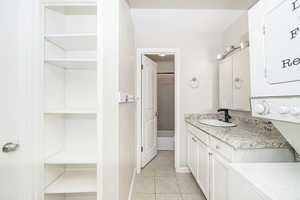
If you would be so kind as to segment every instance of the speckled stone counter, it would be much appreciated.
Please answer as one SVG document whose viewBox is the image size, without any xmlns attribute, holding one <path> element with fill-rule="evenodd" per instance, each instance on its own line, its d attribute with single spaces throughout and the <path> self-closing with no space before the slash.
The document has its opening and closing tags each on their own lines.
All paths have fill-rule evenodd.
<svg viewBox="0 0 300 200">
<path fill-rule="evenodd" d="M 232 116 L 232 122 L 238 125 L 235 127 L 215 127 L 206 125 L 199 123 L 199 120 L 204 119 L 222 119 L 223 115 L 217 114 L 185 114 L 185 121 L 189 124 L 226 143 L 231 146 L 236 150 L 241 149 L 274 149 L 281 148 L 288 149 L 292 147 L 289 144 L 276 128 L 270 122 L 263 120 L 250 117 L 242 116 Z"/>
</svg>

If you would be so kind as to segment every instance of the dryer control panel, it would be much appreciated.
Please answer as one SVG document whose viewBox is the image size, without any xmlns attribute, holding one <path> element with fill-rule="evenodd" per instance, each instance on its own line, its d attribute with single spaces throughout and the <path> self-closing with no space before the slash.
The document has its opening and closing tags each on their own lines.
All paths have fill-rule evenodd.
<svg viewBox="0 0 300 200">
<path fill-rule="evenodd" d="M 300 96 L 296 96 L 298 97 L 274 97 L 252 98 L 251 100 L 252 114 L 256 117 L 261 117 L 274 120 L 287 121 L 291 122 L 300 123 Z"/>
</svg>

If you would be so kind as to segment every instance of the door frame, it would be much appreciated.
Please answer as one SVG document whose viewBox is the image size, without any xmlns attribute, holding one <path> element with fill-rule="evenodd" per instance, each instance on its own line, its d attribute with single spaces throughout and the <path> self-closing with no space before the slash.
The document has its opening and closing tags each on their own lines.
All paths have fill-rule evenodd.
<svg viewBox="0 0 300 200">
<path fill-rule="evenodd" d="M 161 53 L 174 55 L 175 59 L 175 117 L 175 133 L 174 137 L 175 141 L 175 168 L 178 169 L 180 168 L 179 157 L 180 159 L 180 145 L 179 141 L 180 119 L 180 48 L 138 48 L 137 51 L 136 63 L 137 68 L 136 73 L 136 95 L 137 99 L 136 106 L 137 113 L 136 120 L 136 128 L 137 132 L 136 137 L 136 150 L 137 154 L 136 161 L 136 168 L 138 175 L 141 171 L 142 165 L 142 151 L 141 153 L 142 145 L 142 137 L 143 133 L 142 124 L 142 103 L 141 105 L 142 97 L 142 71 L 141 67 L 142 63 L 142 59 L 141 59 L 144 54 L 159 54 Z"/>
</svg>

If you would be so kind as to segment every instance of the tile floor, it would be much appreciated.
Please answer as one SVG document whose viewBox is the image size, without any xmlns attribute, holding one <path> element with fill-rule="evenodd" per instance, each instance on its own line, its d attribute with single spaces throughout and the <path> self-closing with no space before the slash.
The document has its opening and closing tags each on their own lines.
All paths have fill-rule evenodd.
<svg viewBox="0 0 300 200">
<path fill-rule="evenodd" d="M 137 175 L 134 186 L 133 195 L 133 200 L 206 200 L 201 190 L 198 186 L 191 174 L 183 174 L 175 172 L 174 163 L 174 151 L 159 151 L 157 157 L 152 161 L 142 170 L 141 174 Z"/>
</svg>

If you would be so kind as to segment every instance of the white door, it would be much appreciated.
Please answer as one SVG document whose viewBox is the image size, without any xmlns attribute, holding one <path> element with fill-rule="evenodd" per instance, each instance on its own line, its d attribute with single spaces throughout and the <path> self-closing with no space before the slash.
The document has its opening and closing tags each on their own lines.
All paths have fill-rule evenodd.
<svg viewBox="0 0 300 200">
<path fill-rule="evenodd" d="M 28 122 L 33 113 L 25 115 L 24 110 L 30 108 L 25 104 L 30 102 L 24 97 L 28 95 L 27 75 L 29 72 L 27 67 L 28 65 L 27 55 L 30 55 L 30 47 L 21 45 L 29 41 L 25 33 L 31 29 L 31 27 L 26 27 L 26 32 L 23 26 L 28 22 L 26 18 L 30 16 L 30 8 L 28 11 L 28 16 L 22 17 L 26 11 L 24 9 L 24 3 L 28 3 L 29 8 L 32 5 L 30 1 L 14 0 L 0 0 L 0 23 L 1 27 L 0 36 L 0 66 L 1 70 L 0 77 L 0 162 L 0 200 L 33 200 L 31 188 L 33 181 L 33 177 L 30 177 L 31 166 L 32 156 L 23 153 L 30 148 L 22 143 L 26 140 L 30 138 L 27 128 L 31 125 Z M 17 144 L 21 145 L 18 148 Z"/>
<path fill-rule="evenodd" d="M 233 95 L 232 97 L 233 92 L 232 77 L 233 65 L 233 61 L 232 56 L 231 56 L 220 62 L 219 69 L 219 96 L 220 108 L 226 108 L 230 109 L 233 108 Z"/>
<path fill-rule="evenodd" d="M 143 67 L 142 74 L 142 129 L 142 168 L 153 159 L 157 154 L 157 64 L 147 57 L 142 55 L 142 63 Z"/>
</svg>

